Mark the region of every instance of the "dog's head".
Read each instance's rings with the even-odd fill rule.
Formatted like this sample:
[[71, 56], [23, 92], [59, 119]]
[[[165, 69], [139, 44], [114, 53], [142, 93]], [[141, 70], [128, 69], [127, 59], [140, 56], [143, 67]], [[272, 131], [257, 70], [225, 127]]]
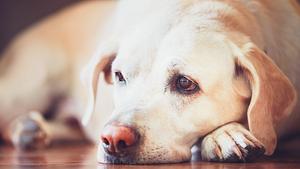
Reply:
[[[287, 78], [267, 55], [252, 43], [248, 41], [238, 45], [235, 41], [224, 33], [207, 29], [202, 30], [189, 24], [191, 22], [184, 22], [162, 32], [146, 29], [147, 25], [141, 25], [138, 29], [127, 32], [115, 49], [102, 55], [94, 60], [90, 67], [89, 90], [91, 101], [90, 108], [94, 107], [94, 100], [100, 71], [104, 71], [107, 80], [111, 79], [114, 86], [114, 98], [115, 110], [111, 114], [110, 121], [106, 124], [100, 145], [100, 151], [104, 150], [103, 156], [99, 157], [101, 162], [127, 163], [155, 163], [178, 162], [189, 160], [191, 156], [191, 148], [197, 140], [217, 128], [229, 122], [248, 122], [250, 131], [263, 143], [266, 149], [266, 154], [272, 154], [276, 145], [276, 136], [275, 129], [278, 122], [289, 114], [296, 97], [293, 87]], [[145, 32], [139, 30], [149, 30]]]

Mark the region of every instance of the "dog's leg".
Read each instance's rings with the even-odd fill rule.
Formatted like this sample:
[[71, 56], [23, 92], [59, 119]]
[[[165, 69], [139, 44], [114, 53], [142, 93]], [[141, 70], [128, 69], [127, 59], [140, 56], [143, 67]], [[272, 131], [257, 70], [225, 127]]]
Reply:
[[30, 37], [30, 43], [23, 39], [17, 40], [5, 51], [3, 56], [1, 56], [0, 69], [0, 132], [4, 132], [11, 121], [27, 113], [32, 110], [36, 110], [42, 113], [45, 113], [51, 104], [54, 97], [64, 95], [68, 87], [68, 81], [64, 78], [68, 68], [63, 54], [59, 49], [53, 48], [45, 41], [40, 41], [40, 38]]
[[263, 145], [246, 129], [240, 124], [236, 123], [229, 123], [229, 124], [222, 126], [206, 136], [203, 140], [201, 144], [201, 156], [203, 160], [211, 161], [228, 162], [243, 162], [248, 161], [263, 155], [264, 151], [265, 151]]
[[75, 121], [71, 120], [72, 121], [65, 119], [57, 118], [48, 122], [40, 113], [36, 112], [32, 112], [19, 118], [18, 118], [10, 125], [9, 130], [6, 131], [5, 135], [6, 141], [11, 141], [14, 146], [21, 149], [38, 149], [48, 147], [52, 143], [58, 141], [86, 141], [85, 137], [82, 131]]
[[[48, 41], [45, 41], [35, 37], [26, 36], [18, 39], [9, 47], [1, 58], [0, 67], [0, 133], [7, 140], [10, 134], [8, 134], [11, 129], [8, 126], [16, 119], [21, 119], [22, 116], [26, 116], [34, 122], [39, 122], [37, 126], [41, 127], [41, 129], [47, 128], [46, 124], [48, 125], [43, 118], [35, 118], [39, 116], [43, 115], [38, 115], [33, 118], [28, 114], [31, 110], [35, 110], [43, 114], [48, 112], [49, 107], [51, 107], [53, 100], [57, 97], [64, 97], [67, 93], [70, 83], [70, 79], [64, 77], [69, 77], [68, 73], [70, 73], [67, 60], [66, 60], [64, 51], [55, 45], [49, 45]], [[35, 126], [29, 120], [24, 121], [24, 126], [28, 126], [29, 130], [40, 130]], [[26, 42], [30, 39], [30, 43]], [[29, 125], [25, 125], [28, 121]], [[22, 126], [22, 121], [19, 126]], [[30, 138], [24, 138], [25, 140]]]

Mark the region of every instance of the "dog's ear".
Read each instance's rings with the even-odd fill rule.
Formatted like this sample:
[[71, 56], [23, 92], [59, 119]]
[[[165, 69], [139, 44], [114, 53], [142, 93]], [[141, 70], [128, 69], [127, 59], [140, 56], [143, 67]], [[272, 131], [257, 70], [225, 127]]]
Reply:
[[91, 58], [90, 63], [89, 63], [82, 72], [81, 79], [87, 90], [87, 105], [86, 109], [87, 109], [82, 120], [83, 125], [87, 124], [90, 119], [92, 113], [93, 113], [95, 105], [97, 94], [98, 84], [101, 72], [102, 73], [104, 73], [104, 77], [105, 81], [109, 84], [112, 84], [111, 71], [111, 66], [116, 56], [116, 53], [111, 52], [111, 53]]
[[236, 65], [238, 68], [250, 83], [252, 95], [250, 103], [247, 112], [248, 123], [250, 131], [254, 136], [264, 144], [266, 150], [265, 154], [270, 155], [273, 153], [277, 143], [276, 126], [286, 117], [291, 113], [292, 109], [296, 102], [297, 96], [294, 87], [287, 77], [266, 54], [253, 44], [247, 44], [242, 50], [242, 54], [236, 58]]
[[95, 64], [92, 63], [91, 69], [92, 70], [88, 72], [91, 73], [92, 79], [88, 79], [93, 81], [90, 82], [90, 86], [91, 84], [94, 91], [95, 92], [96, 92], [99, 78], [101, 72], [105, 73], [104, 74], [104, 78], [107, 84], [112, 84], [111, 69], [112, 62], [113, 62], [116, 56], [116, 54], [114, 53], [111, 54], [105, 55], [101, 57], [100, 57], [99, 61], [95, 61], [94, 59]]

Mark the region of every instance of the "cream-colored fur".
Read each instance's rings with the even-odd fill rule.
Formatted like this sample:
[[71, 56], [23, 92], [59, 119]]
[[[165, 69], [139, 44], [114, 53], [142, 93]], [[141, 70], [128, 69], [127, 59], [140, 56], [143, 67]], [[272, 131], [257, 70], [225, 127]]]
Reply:
[[[0, 128], [2, 131], [8, 129], [11, 121], [20, 115], [27, 114], [32, 111], [36, 111], [45, 114], [53, 102], [62, 102], [57, 107], [59, 121], [63, 121], [70, 116], [80, 119], [83, 117], [84, 107], [86, 100], [85, 90], [80, 80], [80, 76], [82, 68], [97, 49], [100, 40], [105, 37], [102, 33], [105, 28], [104, 23], [108, 23], [116, 4], [114, 1], [86, 1], [72, 6], [59, 12], [32, 26], [23, 32], [13, 40], [6, 50], [2, 55], [0, 65], [0, 92], [1, 90], [0, 103]], [[105, 105], [103, 111], [111, 111], [112, 104], [107, 97], [111, 94], [102, 94], [105, 100], [99, 104]], [[66, 132], [65, 135], [69, 136], [71, 132]], [[110, 90], [103, 90], [108, 92]]]
[[[135, 163], [154, 163], [177, 162], [189, 160], [191, 156], [191, 146], [199, 145], [203, 159], [213, 161], [247, 161], [251, 157], [264, 153], [269, 156], [274, 152], [278, 136], [283, 136], [299, 131], [300, 108], [296, 98], [300, 88], [299, 70], [300, 36], [300, 22], [299, 7], [296, 1], [268, 0], [237, 1], [225, 0], [182, 1], [178, 0], [124, 0], [119, 2], [115, 15], [104, 34], [100, 37], [101, 18], [107, 16], [98, 9], [110, 8], [115, 3], [87, 2], [83, 5], [70, 9], [39, 24], [17, 39], [5, 53], [3, 63], [7, 60], [7, 66], [1, 67], [0, 90], [4, 92], [0, 96], [1, 129], [18, 115], [33, 110], [44, 112], [54, 94], [64, 94], [66, 104], [62, 105], [64, 117], [68, 114], [74, 116], [81, 121], [84, 132], [80, 137], [87, 137], [97, 143], [103, 126], [108, 119], [134, 125], [141, 133], [143, 140], [134, 155], [122, 157], [112, 157], [102, 151], [99, 143], [98, 162]], [[182, 95], [172, 88], [172, 79], [178, 75], [185, 75], [192, 79], [199, 85], [200, 91], [191, 95]], [[27, 125], [17, 120], [20, 129], [9, 132], [15, 139], [14, 143], [17, 145]], [[111, 65], [113, 88], [104, 83], [101, 71], [104, 71], [108, 81], [110, 73], [105, 69]], [[43, 124], [44, 128], [51, 128], [52, 124], [37, 117], [37, 113], [32, 113], [28, 118]], [[81, 87], [78, 79], [82, 65], [93, 54], [81, 76], [86, 87]], [[126, 79], [126, 84], [119, 83], [113, 74], [119, 70]], [[72, 105], [79, 105], [77, 109], [65, 108], [71, 101]], [[56, 26], [71, 22], [59, 30], [53, 31]], [[57, 138], [53, 132], [48, 132], [50, 139]], [[81, 36], [77, 36], [77, 32], [85, 32], [83, 41]], [[100, 3], [97, 7], [92, 3]], [[75, 139], [69, 135], [68, 138]], [[81, 92], [86, 91], [87, 95]]]

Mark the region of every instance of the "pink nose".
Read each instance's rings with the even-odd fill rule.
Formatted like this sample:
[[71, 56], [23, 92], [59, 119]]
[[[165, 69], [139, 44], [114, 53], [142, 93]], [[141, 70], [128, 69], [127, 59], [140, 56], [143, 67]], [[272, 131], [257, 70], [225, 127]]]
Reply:
[[112, 154], [116, 154], [129, 150], [129, 148], [136, 146], [139, 140], [139, 135], [137, 131], [131, 127], [118, 123], [114, 123], [110, 124], [105, 127], [101, 136], [102, 144], [103, 142], [103, 147], [107, 153]]

